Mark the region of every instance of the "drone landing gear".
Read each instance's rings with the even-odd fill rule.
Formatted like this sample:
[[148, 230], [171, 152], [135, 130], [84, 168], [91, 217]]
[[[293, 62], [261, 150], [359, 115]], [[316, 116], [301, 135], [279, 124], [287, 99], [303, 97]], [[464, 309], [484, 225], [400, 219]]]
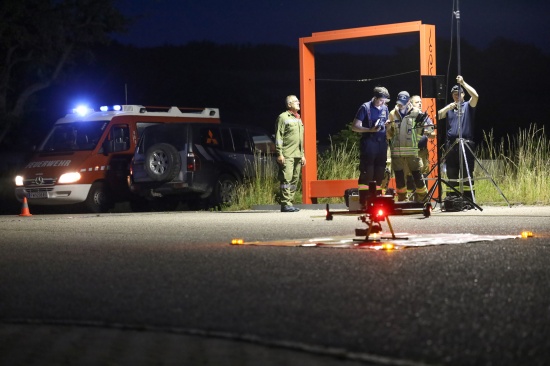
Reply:
[[[355, 236], [364, 236], [364, 239], [355, 239], [356, 241], [369, 242], [377, 242], [383, 239], [389, 239], [393, 240], [402, 239], [406, 240], [409, 238], [401, 237], [396, 237], [388, 215], [384, 215], [374, 218], [369, 215], [362, 215], [357, 218], [367, 225], [367, 229], [363, 229], [355, 228]], [[388, 226], [392, 237], [385, 237], [376, 235], [382, 233], [382, 228], [381, 221], [387, 221]], [[372, 239], [368, 239], [373, 235], [374, 236]]]

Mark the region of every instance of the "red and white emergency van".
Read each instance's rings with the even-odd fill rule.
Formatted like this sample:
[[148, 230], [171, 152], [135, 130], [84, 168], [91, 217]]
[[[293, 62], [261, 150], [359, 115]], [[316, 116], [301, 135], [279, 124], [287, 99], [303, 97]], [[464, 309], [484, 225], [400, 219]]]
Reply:
[[129, 164], [142, 131], [147, 127], [156, 124], [166, 123], [199, 122], [220, 123], [219, 109], [213, 108], [145, 107], [141, 105], [122, 105], [110, 107], [102, 107], [99, 112], [87, 108], [77, 109], [56, 121], [50, 132], [23, 169], [15, 178], [15, 195], [20, 202], [26, 197], [29, 205], [54, 205], [81, 204], [91, 212], [106, 212], [118, 202], [132, 201], [141, 199], [131, 193], [128, 186]]

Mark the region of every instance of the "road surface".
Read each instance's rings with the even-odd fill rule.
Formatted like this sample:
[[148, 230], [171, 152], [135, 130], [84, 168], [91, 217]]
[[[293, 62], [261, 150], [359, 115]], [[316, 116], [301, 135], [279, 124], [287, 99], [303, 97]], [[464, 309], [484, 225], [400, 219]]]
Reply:
[[[316, 243], [332, 238], [353, 237], [355, 227], [364, 227], [355, 216], [340, 216], [325, 222], [323, 210], [303, 210], [295, 214], [272, 211], [140, 213], [0, 216], [0, 365], [169, 365], [176, 364], [247, 365], [544, 365], [550, 361], [550, 207], [484, 207], [483, 211], [473, 210], [457, 213], [434, 212], [429, 219], [418, 215], [390, 217], [393, 227], [400, 236], [439, 236], [458, 239], [470, 236], [507, 239], [466, 242], [446, 240], [441, 244], [387, 251], [352, 247], [281, 245], [282, 241], [301, 243], [314, 238]], [[230, 245], [233, 238], [260, 245]], [[523, 230], [532, 231], [534, 238], [517, 238]]]

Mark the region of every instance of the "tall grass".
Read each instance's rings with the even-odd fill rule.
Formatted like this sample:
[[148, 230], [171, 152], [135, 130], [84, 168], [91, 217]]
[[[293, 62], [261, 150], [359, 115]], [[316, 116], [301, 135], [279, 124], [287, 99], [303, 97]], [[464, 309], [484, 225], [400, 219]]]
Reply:
[[[277, 197], [279, 190], [279, 184], [277, 175], [278, 169], [276, 162], [269, 159], [262, 164], [260, 159], [266, 158], [258, 154], [255, 158], [254, 168], [251, 175], [252, 179], [246, 181], [237, 187], [234, 203], [224, 208], [227, 210], [244, 210], [256, 205], [271, 205], [278, 204]], [[331, 143], [328, 149], [318, 155], [317, 168], [318, 180], [347, 179], [358, 178], [359, 151], [358, 144], [353, 142], [342, 144], [334, 144], [331, 139]], [[341, 198], [325, 198], [319, 199], [319, 203], [326, 203], [343, 202], [343, 197]], [[301, 185], [301, 179], [295, 197], [295, 202], [302, 202]]]
[[[334, 143], [331, 138], [329, 148], [320, 154], [317, 163], [318, 168], [317, 170], [318, 180], [358, 179], [359, 175], [359, 145], [358, 141], [354, 141], [346, 140], [340, 143]], [[321, 204], [328, 203], [344, 203], [344, 197], [331, 197], [329, 198], [319, 198], [317, 202]]]
[[236, 189], [234, 203], [223, 209], [232, 210], [242, 210], [249, 209], [255, 205], [269, 205], [277, 203], [277, 194], [279, 190], [279, 185], [277, 177], [277, 163], [268, 155], [257, 154], [254, 158], [254, 164], [249, 165], [250, 173], [250, 179], [245, 180], [242, 184], [238, 185]]
[[345, 143], [338, 144], [334, 144], [331, 138], [330, 147], [319, 155], [317, 172], [318, 180], [354, 179], [359, 177], [359, 143], [346, 141]]
[[[544, 127], [540, 128], [532, 124], [529, 128], [519, 130], [517, 135], [504, 138], [497, 142], [494, 138], [493, 131], [484, 134], [484, 141], [475, 153], [483, 168], [477, 164], [474, 171], [477, 204], [489, 204], [506, 205], [502, 193], [511, 204], [542, 205], [550, 205], [550, 141], [547, 136]], [[330, 147], [318, 155], [317, 174], [319, 180], [354, 179], [358, 177], [359, 147], [357, 142], [335, 143], [331, 142]], [[236, 210], [249, 209], [255, 205], [277, 204], [278, 183], [276, 162], [268, 162], [264, 170], [255, 169], [254, 178], [238, 187], [235, 203], [225, 209]], [[330, 202], [342, 202], [344, 198], [320, 198], [319, 203]], [[296, 202], [301, 202], [301, 186], [296, 193]]]
[[[490, 176], [510, 203], [531, 205], [536, 204], [550, 205], [550, 142], [544, 128], [540, 128], [533, 124], [526, 129], [519, 129], [517, 135], [513, 136], [508, 135], [497, 143], [494, 139], [493, 130], [484, 135], [484, 142], [477, 153]], [[503, 203], [503, 197], [490, 179], [482, 179], [488, 176], [482, 169], [476, 167], [475, 176], [476, 197], [480, 203]]]

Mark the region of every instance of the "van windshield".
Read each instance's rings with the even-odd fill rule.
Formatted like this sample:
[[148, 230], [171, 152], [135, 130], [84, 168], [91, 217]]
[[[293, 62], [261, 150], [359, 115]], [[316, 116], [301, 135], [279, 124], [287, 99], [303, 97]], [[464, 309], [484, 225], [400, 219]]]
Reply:
[[93, 150], [97, 145], [102, 135], [104, 130], [108, 123], [108, 121], [79, 121], [77, 122], [66, 123], [55, 125], [54, 127], [42, 145], [39, 151], [46, 152], [69, 151], [74, 151]]

